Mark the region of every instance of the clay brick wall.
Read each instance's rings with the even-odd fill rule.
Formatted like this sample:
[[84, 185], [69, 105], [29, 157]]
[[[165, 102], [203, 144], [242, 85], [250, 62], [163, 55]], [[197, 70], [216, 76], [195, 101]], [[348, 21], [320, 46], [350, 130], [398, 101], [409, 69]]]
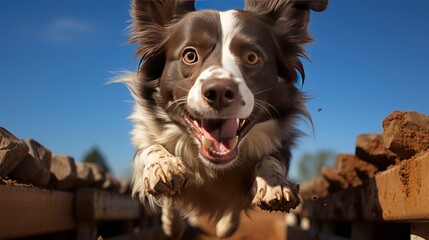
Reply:
[[354, 239], [358, 240], [385, 239], [429, 239], [429, 117], [416, 112], [403, 112], [395, 111], [385, 118], [382, 124], [383, 128], [383, 134], [364, 134], [357, 137], [355, 154], [341, 154], [337, 156], [335, 168], [324, 168], [320, 176], [301, 185], [301, 193], [304, 203], [293, 215], [289, 216], [290, 222], [287, 232], [287, 239]]

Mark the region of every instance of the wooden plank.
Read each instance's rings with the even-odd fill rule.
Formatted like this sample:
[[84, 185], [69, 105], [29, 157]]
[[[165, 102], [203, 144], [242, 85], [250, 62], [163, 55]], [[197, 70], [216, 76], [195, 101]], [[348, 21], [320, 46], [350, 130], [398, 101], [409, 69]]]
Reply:
[[363, 222], [353, 222], [352, 224], [351, 235], [351, 239], [354, 240], [373, 240], [374, 238], [374, 229], [375, 227], [373, 223]]
[[81, 220], [83, 221], [79, 221], [78, 226], [76, 239], [87, 240], [92, 240], [97, 238], [97, 224], [95, 221], [91, 221]]
[[22, 187], [6, 185], [0, 185], [0, 239], [22, 237], [49, 233], [73, 229], [77, 227], [73, 212], [74, 206], [74, 196], [72, 193], [46, 190], [30, 187]]
[[380, 173], [361, 186], [334, 193], [327, 197], [312, 201], [305, 201], [303, 208], [303, 215], [312, 219], [321, 220], [346, 221], [427, 221], [429, 217], [429, 188], [425, 187], [429, 185], [429, 151], [412, 159], [405, 161], [390, 169]]
[[141, 209], [139, 201], [128, 196], [122, 195], [102, 190], [86, 188], [87, 189], [81, 189], [76, 192], [76, 217], [80, 220], [102, 221], [111, 220], [117, 220], [136, 219], [141, 216]]

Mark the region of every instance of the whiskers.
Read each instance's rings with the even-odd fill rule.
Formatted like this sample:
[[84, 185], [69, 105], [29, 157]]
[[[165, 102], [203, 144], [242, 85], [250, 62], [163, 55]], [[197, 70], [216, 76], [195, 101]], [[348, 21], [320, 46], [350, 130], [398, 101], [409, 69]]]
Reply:
[[188, 93], [190, 90], [183, 87], [176, 83], [175, 82], [175, 87], [176, 87]]
[[[186, 96], [175, 100], [176, 101], [171, 102], [170, 101], [165, 109], [165, 111], [171, 110], [172, 111], [176, 111], [177, 108], [181, 106], [186, 106], [187, 102], [187, 98]], [[172, 108], [174, 109], [171, 109]]]
[[275, 88], [269, 88], [264, 90], [258, 91], [260, 92], [253, 93], [254, 95], [261, 94], [272, 90]]
[[[255, 108], [257, 108], [261, 110], [269, 119], [272, 119], [273, 117], [272, 113], [275, 112], [277, 116], [281, 116], [279, 112], [274, 106], [267, 102], [262, 100], [255, 99]], [[255, 93], [254, 92], [255, 97], [256, 95], [266, 93], [270, 91], [274, 90], [274, 88], [268, 88]]]
[[261, 100], [255, 99], [255, 108], [257, 108], [259, 109], [270, 119], [274, 118], [272, 114], [272, 112], [275, 112], [277, 116], [280, 116], [280, 114], [279, 112], [274, 106], [267, 102]]

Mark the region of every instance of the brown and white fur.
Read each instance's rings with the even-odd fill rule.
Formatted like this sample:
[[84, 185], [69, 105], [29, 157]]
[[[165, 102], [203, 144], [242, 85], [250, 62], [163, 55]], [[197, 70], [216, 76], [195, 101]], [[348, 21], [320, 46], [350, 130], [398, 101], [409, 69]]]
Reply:
[[299, 134], [294, 125], [299, 116], [310, 117], [304, 105], [305, 97], [297, 88], [298, 72], [304, 79], [304, 70], [299, 58], [305, 56], [302, 45], [312, 41], [307, 31], [310, 10], [322, 11], [326, 8], [327, 0], [246, 0], [245, 10], [233, 10], [222, 12], [211, 10], [195, 11], [194, 2], [187, 0], [132, 0], [132, 12], [131, 41], [139, 45], [137, 55], [141, 56], [141, 62], [137, 74], [131, 72], [120, 80], [127, 84], [135, 100], [134, 111], [130, 117], [134, 124], [132, 135], [137, 150], [133, 162], [134, 178], [133, 193], [143, 201], [161, 205], [164, 234], [172, 238], [180, 238], [184, 229], [181, 223], [182, 216], [208, 215], [217, 222], [215, 231], [220, 238], [232, 235], [238, 227], [240, 212], [257, 206], [264, 210], [289, 212], [300, 204], [298, 185], [287, 180], [291, 146]]

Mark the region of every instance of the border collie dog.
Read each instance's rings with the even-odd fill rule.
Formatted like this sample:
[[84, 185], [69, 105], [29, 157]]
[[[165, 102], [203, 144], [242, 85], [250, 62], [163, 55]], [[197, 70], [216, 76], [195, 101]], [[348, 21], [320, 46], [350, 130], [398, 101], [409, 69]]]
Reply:
[[212, 10], [195, 11], [194, 0], [132, 0], [132, 21], [130, 42], [138, 44], [137, 55], [141, 57], [138, 73], [130, 73], [119, 80], [126, 83], [135, 100], [134, 110], [130, 118], [134, 122], [133, 141], [137, 149], [133, 162], [133, 193], [145, 201], [162, 206], [163, 230], [168, 237], [179, 239], [184, 231], [182, 217], [209, 216], [216, 224], [217, 237], [229, 237], [238, 228], [241, 211], [257, 206], [264, 210], [289, 212], [300, 204], [298, 185], [286, 180], [291, 155], [290, 149], [299, 133], [294, 127], [299, 116], [310, 117], [304, 105], [305, 97], [297, 87], [299, 76], [304, 79], [304, 70], [299, 58], [306, 57], [302, 45], [311, 42], [307, 27], [311, 10], [319, 12], [326, 8], [328, 0], [245, 0], [245, 10], [216, 11]]

